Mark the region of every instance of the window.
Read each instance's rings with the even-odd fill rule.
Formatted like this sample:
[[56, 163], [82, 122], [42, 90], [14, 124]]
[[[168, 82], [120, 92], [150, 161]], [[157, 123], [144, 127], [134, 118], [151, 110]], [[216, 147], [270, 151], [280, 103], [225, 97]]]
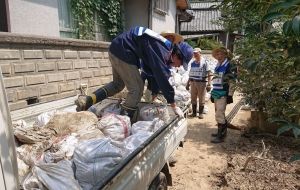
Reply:
[[169, 0], [155, 0], [155, 11], [161, 14], [166, 15], [168, 13], [169, 5]]
[[59, 0], [58, 3], [59, 22], [60, 34], [61, 37], [70, 38], [76, 38], [74, 27], [74, 23], [73, 18], [71, 12], [71, 5], [70, 0]]

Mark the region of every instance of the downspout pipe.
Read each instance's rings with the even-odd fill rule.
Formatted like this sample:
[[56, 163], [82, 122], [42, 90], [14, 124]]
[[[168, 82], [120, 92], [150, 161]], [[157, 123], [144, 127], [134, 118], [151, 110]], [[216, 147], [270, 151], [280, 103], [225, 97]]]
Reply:
[[152, 29], [152, 17], [153, 13], [152, 12], [153, 8], [153, 4], [152, 6], [153, 2], [154, 1], [150, 0], [147, 2], [149, 3], [148, 6], [148, 28], [151, 29]]

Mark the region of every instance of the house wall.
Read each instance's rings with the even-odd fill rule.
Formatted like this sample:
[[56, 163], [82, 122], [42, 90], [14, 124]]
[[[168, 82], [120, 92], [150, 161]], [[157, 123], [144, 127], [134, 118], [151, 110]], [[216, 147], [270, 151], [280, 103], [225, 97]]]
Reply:
[[124, 1], [125, 21], [124, 19], [125, 25], [125, 30], [127, 30], [135, 26], [140, 26], [149, 27], [148, 22], [149, 22], [148, 17], [149, 19], [149, 0], [126, 0]]
[[59, 26], [58, 7], [57, 0], [9, 0], [8, 3], [9, 8], [10, 28], [12, 33], [30, 34], [37, 35], [50, 36], [59, 37]]
[[[175, 32], [176, 30], [176, 1], [174, 0], [169, 0], [169, 10], [167, 14], [165, 15], [162, 14], [157, 12], [155, 9], [152, 9], [152, 28], [155, 32], [160, 33], [163, 31], [167, 31], [168, 30], [172, 32]], [[152, 1], [154, 8], [154, 5], [155, 1]]]
[[0, 65], [4, 78], [4, 83], [9, 103], [10, 109], [13, 110], [28, 107], [30, 102], [26, 101], [31, 98], [35, 98], [40, 102], [47, 102], [77, 95], [80, 91], [80, 84], [88, 84], [90, 93], [96, 89], [112, 80], [112, 69], [108, 57], [108, 48], [110, 43], [79, 40], [52, 38], [45, 38], [4, 33], [0, 33]]

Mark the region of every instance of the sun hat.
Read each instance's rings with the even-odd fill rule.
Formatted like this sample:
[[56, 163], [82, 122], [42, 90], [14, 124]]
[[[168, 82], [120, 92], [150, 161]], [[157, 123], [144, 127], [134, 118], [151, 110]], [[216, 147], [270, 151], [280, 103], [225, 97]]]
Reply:
[[180, 42], [183, 41], [183, 37], [179, 34], [169, 31], [162, 31], [160, 35], [164, 37], [169, 36], [173, 36], [174, 38], [174, 42], [172, 43], [176, 43], [175, 44]]

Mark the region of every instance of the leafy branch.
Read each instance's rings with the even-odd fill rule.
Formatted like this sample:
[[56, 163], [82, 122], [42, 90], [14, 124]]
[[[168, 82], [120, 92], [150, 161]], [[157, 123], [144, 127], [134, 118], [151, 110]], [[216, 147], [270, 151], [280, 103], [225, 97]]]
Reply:
[[112, 1], [108, 0], [83, 0], [85, 1], [77, 0], [71, 0], [72, 13], [74, 17], [76, 28], [77, 37], [80, 39], [85, 39], [94, 40], [95, 38], [96, 26], [102, 25], [105, 27], [106, 31], [105, 31], [110, 38], [111, 39], [115, 37], [122, 29], [121, 1], [119, 0]]

